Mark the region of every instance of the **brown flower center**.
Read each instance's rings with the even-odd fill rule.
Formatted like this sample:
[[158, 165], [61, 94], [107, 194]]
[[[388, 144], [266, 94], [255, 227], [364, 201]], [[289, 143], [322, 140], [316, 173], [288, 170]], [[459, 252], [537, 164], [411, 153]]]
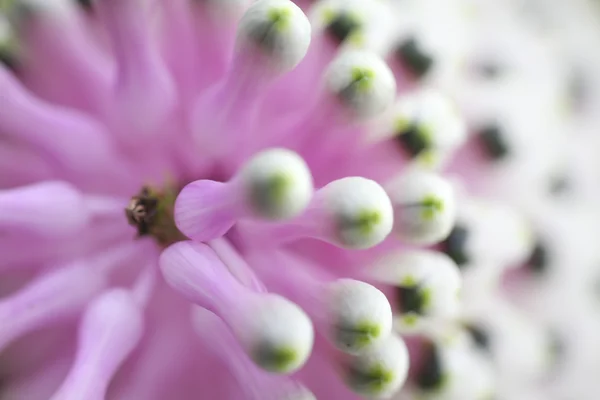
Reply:
[[175, 225], [174, 216], [174, 206], [176, 197], [180, 190], [174, 186], [168, 186], [163, 189], [156, 189], [149, 186], [144, 186], [138, 194], [132, 197], [129, 204], [125, 209], [125, 213], [129, 224], [137, 228], [138, 236], [152, 236], [161, 246], [166, 247], [178, 241], [187, 240], [187, 237], [180, 232]]

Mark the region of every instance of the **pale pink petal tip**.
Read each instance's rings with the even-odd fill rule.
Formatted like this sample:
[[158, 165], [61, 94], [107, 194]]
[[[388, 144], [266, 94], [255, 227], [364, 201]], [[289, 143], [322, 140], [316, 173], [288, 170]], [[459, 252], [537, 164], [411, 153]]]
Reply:
[[119, 367], [137, 345], [141, 338], [144, 330], [143, 315], [135, 299], [129, 291], [122, 289], [114, 289], [103, 294], [91, 303], [84, 315], [80, 327], [78, 349], [77, 355], [73, 366], [65, 381], [52, 398], [52, 400], [66, 400], [77, 399], [100, 400], [104, 399], [108, 384]]
[[0, 229], [34, 232], [40, 234], [53, 235], [72, 232], [85, 226], [90, 216], [82, 194], [74, 187], [67, 183], [59, 181], [44, 181], [44, 182], [18, 188], [0, 191]]
[[189, 238], [199, 241], [206, 241], [220, 237], [224, 235], [235, 224], [237, 215], [231, 205], [231, 197], [226, 189], [228, 184], [207, 180], [193, 182], [186, 186], [180, 193], [176, 200], [174, 218], [178, 229]]
[[80, 263], [76, 263], [51, 272], [34, 281], [13, 295], [4, 299], [0, 303], [0, 350], [14, 339], [33, 330], [62, 321], [77, 314], [90, 300], [104, 288], [107, 283], [103, 276], [88, 265]]

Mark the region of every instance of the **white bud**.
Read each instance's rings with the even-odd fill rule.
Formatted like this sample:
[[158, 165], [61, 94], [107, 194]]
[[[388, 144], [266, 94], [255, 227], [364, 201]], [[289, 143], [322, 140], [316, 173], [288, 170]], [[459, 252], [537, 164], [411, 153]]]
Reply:
[[332, 328], [332, 339], [336, 347], [344, 352], [353, 353], [363, 350], [376, 344], [387, 337], [391, 333], [393, 317], [391, 307], [385, 295], [379, 290], [373, 286], [363, 282], [350, 279], [341, 279], [336, 281], [329, 286], [329, 300], [328, 305]]
[[415, 157], [420, 163], [429, 166], [436, 166], [447, 159], [467, 138], [467, 129], [455, 106], [446, 96], [432, 89], [425, 89], [420, 91], [401, 97], [393, 107], [390, 124], [393, 132], [397, 137], [411, 157]]
[[255, 363], [265, 370], [277, 373], [292, 373], [304, 365], [312, 351], [314, 336], [313, 326], [308, 316], [295, 304], [280, 296], [270, 294], [262, 296], [247, 313], [244, 323], [237, 327], [237, 335], [246, 350]]
[[210, 341], [211, 347], [221, 359], [227, 363], [233, 376], [244, 390], [248, 398], [271, 400], [315, 400], [315, 396], [303, 385], [288, 377], [274, 374], [260, 370], [253, 364], [251, 359], [242, 354], [243, 350], [239, 347], [239, 343], [220, 317], [205, 309], [200, 307], [193, 307], [191, 318], [194, 329], [202, 339]]
[[284, 71], [293, 69], [304, 57], [309, 47], [311, 36], [311, 27], [307, 18], [299, 7], [289, 0], [258, 0], [250, 6], [241, 19], [238, 27], [237, 38], [237, 47], [244, 47], [250, 44], [267, 55], [272, 66]]
[[398, 321], [401, 329], [414, 329], [422, 317], [433, 318], [446, 318], [456, 315], [460, 302], [461, 279], [459, 269], [452, 260], [443, 254], [433, 251], [410, 251], [391, 255], [383, 260], [373, 268], [373, 275], [381, 281], [399, 288], [400, 315]]
[[376, 398], [388, 398], [398, 391], [405, 381], [407, 376], [409, 365], [409, 360], [408, 351], [404, 342], [399, 336], [392, 334], [376, 346], [352, 358], [347, 368], [347, 384], [353, 391], [361, 395]]
[[19, 50], [19, 46], [18, 39], [16, 33], [7, 16], [3, 14], [0, 6], [0, 58], [3, 59], [7, 58], [10, 62], [14, 58], [18, 56]]
[[308, 14], [313, 28], [313, 32], [318, 33], [322, 32], [336, 43], [347, 48], [356, 48], [374, 50], [383, 54], [389, 40], [390, 28], [394, 27], [394, 14], [388, 2], [384, 0], [373, 0], [366, 2], [362, 0], [319, 0], [311, 5]]
[[404, 175], [397, 181], [388, 187], [388, 193], [394, 207], [394, 232], [403, 240], [410, 243], [422, 245], [430, 245], [444, 240], [450, 233], [456, 219], [456, 201], [453, 188], [450, 183], [440, 176], [435, 174], [423, 171], [413, 171]]
[[4, 44], [9, 42], [12, 38], [14, 34], [13, 30], [8, 20], [5, 15], [0, 13], [0, 47]]
[[331, 93], [352, 113], [361, 118], [371, 118], [385, 111], [393, 102], [396, 92], [396, 83], [392, 72], [385, 62], [377, 55], [368, 51], [356, 50], [349, 50], [341, 53], [328, 67], [325, 76], [327, 90]]
[[494, 372], [488, 359], [482, 354], [467, 347], [461, 341], [454, 343], [446, 344], [438, 343], [434, 344], [433, 352], [426, 356], [425, 363], [417, 374], [416, 379], [419, 394], [414, 397], [430, 400], [439, 399], [482, 399], [491, 398], [495, 391]]
[[[534, 246], [535, 236], [530, 225], [525, 218], [509, 205], [472, 198], [463, 198], [459, 203], [457, 226], [462, 226], [469, 232], [462, 244], [462, 251], [468, 259], [468, 264], [484, 264], [497, 265], [507, 268], [513, 266], [517, 266], [526, 261]], [[496, 240], [501, 236], [504, 240]]]
[[288, 219], [298, 215], [304, 210], [311, 200], [314, 191], [312, 176], [308, 167], [304, 161], [297, 153], [284, 149], [269, 149], [254, 156], [243, 168], [241, 174], [248, 205], [253, 213], [261, 217], [274, 220]]
[[544, 376], [550, 366], [549, 360], [550, 338], [545, 329], [528, 315], [501, 298], [497, 298], [493, 301], [488, 302], [486, 307], [478, 311], [478, 315], [470, 320], [480, 326], [484, 326], [490, 338], [489, 343], [489, 349], [491, 357], [499, 373], [507, 379], [513, 382], [523, 382], [537, 380]]
[[8, 7], [8, 12], [10, 16], [18, 21], [19, 19], [27, 17], [30, 14], [39, 13], [49, 17], [58, 17], [73, 16], [76, 11], [76, 6], [74, 1], [68, 0], [15, 0], [13, 5]]
[[324, 196], [324, 205], [327, 213], [331, 219], [333, 241], [343, 247], [360, 249], [375, 246], [385, 239], [392, 229], [393, 223], [393, 210], [391, 202], [383, 188], [376, 182], [365, 178], [357, 177], [349, 177], [331, 182], [319, 191], [319, 195]]
[[294, 387], [290, 387], [282, 394], [275, 400], [317, 400], [314, 394], [304, 386], [296, 384], [292, 386]]
[[[362, 29], [364, 25], [369, 21], [365, 19], [364, 14], [370, 7], [365, 6], [365, 2], [357, 0], [321, 0], [314, 3], [311, 7], [308, 14], [314, 31], [321, 31], [327, 29], [331, 24], [336, 22], [336, 19], [343, 18], [346, 25], [355, 29]], [[335, 39], [343, 39], [337, 37]], [[352, 34], [352, 32], [347, 33]]]

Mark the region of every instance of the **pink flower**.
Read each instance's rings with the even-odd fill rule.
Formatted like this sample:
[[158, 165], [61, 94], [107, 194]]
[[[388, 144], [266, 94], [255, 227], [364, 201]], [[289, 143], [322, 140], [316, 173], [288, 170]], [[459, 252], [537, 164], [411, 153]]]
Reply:
[[[541, 313], [526, 293], [533, 288], [543, 304], [553, 303], [552, 285], [538, 287], [524, 266], [547, 262], [541, 231], [559, 248], [561, 227], [572, 233], [590, 225], [575, 218], [548, 217], [559, 208], [540, 188], [548, 182], [562, 143], [551, 120], [557, 77], [553, 70], [540, 75], [523, 60], [543, 59], [555, 64], [539, 37], [515, 22], [514, 6], [471, 5], [467, 0], [428, 0], [412, 6], [388, 1], [324, 0], [311, 4], [286, 0], [95, 0], [13, 0], [0, 8], [0, 112], [0, 399], [294, 399], [417, 398], [475, 400], [495, 395], [538, 395], [538, 382], [551, 367], [544, 355], [553, 343], [547, 327], [555, 328], [558, 313]], [[486, 68], [492, 43], [512, 76], [502, 81]], [[527, 43], [520, 58], [501, 52], [517, 43]], [[521, 311], [507, 300], [511, 293], [518, 297]], [[564, 375], [557, 386], [567, 387], [574, 382]], [[551, 134], [541, 147], [539, 131]], [[484, 24], [498, 24], [486, 36]], [[564, 293], [576, 293], [580, 279]], [[463, 12], [468, 4], [476, 19]]]
[[[393, 104], [397, 90], [394, 74], [377, 53], [358, 47], [335, 52], [346, 34], [371, 31], [350, 26], [345, 9], [333, 9], [326, 26], [313, 30], [304, 12], [289, 0], [194, 4], [184, 1], [101, 0], [85, 12], [69, 1], [17, 1], [9, 11], [18, 47], [11, 48], [13, 71], [0, 70], [3, 167], [0, 217], [3, 276], [15, 276], [0, 304], [0, 341], [7, 385], [2, 389], [4, 398], [53, 399], [278, 398], [353, 398], [357, 395], [390, 397], [406, 382], [409, 366], [408, 347], [393, 329], [392, 306], [375, 284], [397, 297], [385, 284], [399, 270], [372, 272], [370, 267], [381, 255], [403, 249], [401, 242], [430, 245], [447, 237], [454, 219], [453, 188], [433, 172], [402, 172], [417, 152], [403, 153], [385, 137], [368, 138], [367, 126]], [[455, 314], [460, 280], [456, 266], [445, 256], [423, 251], [423, 266], [411, 266], [403, 280], [397, 320], [420, 323]], [[451, 115], [448, 100], [433, 93], [441, 120], [457, 124], [450, 146], [457, 146], [464, 132], [457, 116]]]

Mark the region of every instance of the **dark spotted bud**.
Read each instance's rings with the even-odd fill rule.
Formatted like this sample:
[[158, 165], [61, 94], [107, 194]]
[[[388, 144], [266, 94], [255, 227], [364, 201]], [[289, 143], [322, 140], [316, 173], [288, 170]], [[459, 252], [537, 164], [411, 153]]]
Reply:
[[418, 79], [426, 75], [431, 69], [434, 63], [433, 58], [424, 51], [414, 37], [411, 37], [404, 41], [397, 49], [397, 55], [404, 67]]
[[469, 237], [469, 232], [464, 226], [457, 224], [453, 229], [447, 239], [440, 244], [440, 250], [446, 254], [461, 268], [470, 261], [468, 256], [466, 253], [466, 244]]
[[491, 343], [490, 342], [490, 338], [488, 332], [482, 326], [474, 324], [468, 324], [465, 328], [472, 338], [474, 343], [480, 350], [489, 351]]
[[505, 158], [510, 152], [508, 145], [505, 140], [502, 128], [496, 124], [491, 124], [484, 127], [479, 133], [479, 139], [486, 154], [491, 159], [495, 161]]
[[441, 388], [444, 383], [444, 375], [443, 371], [444, 369], [439, 351], [433, 343], [425, 344], [426, 348], [424, 352], [424, 361], [415, 379], [417, 386], [421, 389], [427, 391], [433, 391]]
[[397, 132], [395, 139], [400, 145], [403, 151], [407, 152], [413, 158], [417, 156], [423, 151], [428, 149], [430, 145], [428, 138], [422, 131], [418, 126], [413, 124], [406, 127], [400, 132]]
[[361, 28], [361, 25], [358, 20], [348, 13], [343, 12], [336, 15], [327, 27], [327, 33], [338, 42], [342, 42], [350, 35], [357, 30]]
[[549, 257], [548, 250], [545, 244], [539, 239], [538, 239], [528, 260], [526, 264], [529, 270], [536, 274], [542, 275], [547, 269], [549, 265]]

